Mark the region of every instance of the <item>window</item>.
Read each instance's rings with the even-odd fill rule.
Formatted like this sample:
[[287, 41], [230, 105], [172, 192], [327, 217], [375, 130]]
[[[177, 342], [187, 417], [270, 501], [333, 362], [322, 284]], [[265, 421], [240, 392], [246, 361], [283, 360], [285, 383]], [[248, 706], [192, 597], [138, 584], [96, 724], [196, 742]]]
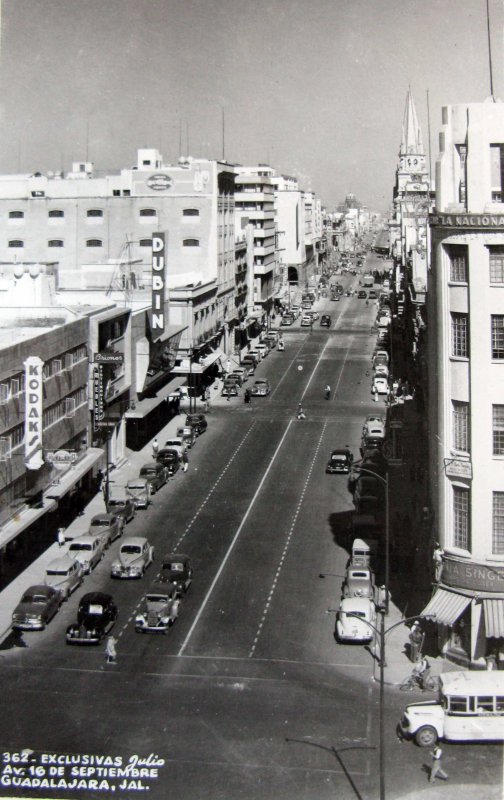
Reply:
[[504, 360], [504, 315], [491, 315], [491, 335], [492, 355], [492, 359], [497, 360]]
[[452, 401], [453, 440], [453, 447], [459, 451], [469, 452], [469, 404], [465, 402]]
[[492, 528], [492, 554], [504, 554], [504, 492], [493, 492], [493, 505]]
[[449, 711], [452, 713], [467, 713], [468, 709], [468, 698], [464, 696], [459, 697], [455, 696], [448, 697], [449, 705]]
[[64, 210], [54, 209], [53, 210], [49, 210], [48, 215], [49, 218], [63, 218], [64, 216]]
[[120, 196], [120, 190], [118, 189], [113, 189], [112, 194], [114, 196]]
[[9, 383], [5, 382], [6, 383], [0, 383], [0, 403], [3, 404], [7, 403], [10, 395], [10, 387]]
[[102, 218], [103, 216], [103, 211], [102, 209], [98, 209], [94, 208], [96, 209], [88, 209], [86, 213], [87, 217]]
[[4, 461], [10, 457], [11, 451], [11, 442], [10, 437], [4, 437], [6, 436], [0, 438], [0, 461]]
[[453, 546], [466, 550], [470, 550], [469, 512], [470, 498], [470, 493], [468, 489], [455, 486], [453, 488]]
[[102, 247], [103, 243], [101, 239], [88, 239], [90, 240], [86, 240], [86, 247]]
[[200, 213], [198, 209], [192, 208], [185, 208], [187, 209], [183, 209], [183, 217], [199, 217]]
[[451, 245], [447, 248], [450, 265], [450, 281], [468, 283], [468, 269], [467, 246]]
[[24, 211], [20, 211], [14, 210], [16, 211], [10, 211], [8, 215], [9, 219], [23, 219], [24, 217]]
[[66, 418], [75, 416], [76, 403], [75, 398], [71, 397], [72, 398], [64, 398], [64, 415]]
[[490, 161], [491, 183], [491, 196], [492, 202], [500, 203], [503, 202], [504, 196], [504, 155], [503, 150], [504, 148], [502, 144], [492, 144], [490, 147]]
[[490, 283], [497, 283], [501, 284], [504, 283], [504, 246], [488, 246], [489, 258], [489, 271]]
[[139, 214], [140, 217], [153, 217], [157, 216], [157, 212], [155, 209], [151, 208], [143, 208], [145, 209], [140, 209]]
[[188, 239], [184, 239], [183, 242], [183, 246], [186, 247], [199, 247], [200, 245], [200, 240], [198, 239], [194, 239], [190, 238]]
[[9, 240], [8, 245], [9, 248], [23, 248], [24, 246], [24, 240], [15, 239], [13, 240]]
[[451, 316], [452, 352], [452, 356], [458, 357], [469, 358], [468, 322], [468, 318], [466, 314], [452, 313]]
[[123, 189], [123, 196], [129, 196], [131, 195], [131, 191], [129, 189], [125, 189], [124, 191]]
[[140, 239], [139, 244], [140, 247], [151, 247], [152, 245], [152, 239], [150, 238], [146, 239]]
[[492, 405], [492, 423], [493, 445], [493, 455], [504, 455], [504, 405]]
[[59, 239], [53, 239], [48, 241], [48, 247], [55, 248], [60, 247], [61, 249], [64, 245], [64, 244], [63, 240]]

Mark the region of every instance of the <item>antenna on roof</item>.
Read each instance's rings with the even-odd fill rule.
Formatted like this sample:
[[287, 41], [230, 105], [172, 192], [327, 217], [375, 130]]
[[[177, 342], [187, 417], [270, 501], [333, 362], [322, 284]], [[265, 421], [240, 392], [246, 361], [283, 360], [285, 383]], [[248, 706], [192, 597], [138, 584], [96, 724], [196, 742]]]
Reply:
[[492, 57], [491, 46], [490, 23], [489, 0], [486, 0], [487, 27], [488, 50], [489, 62], [490, 91], [492, 99], [495, 103], [493, 84], [493, 76]]

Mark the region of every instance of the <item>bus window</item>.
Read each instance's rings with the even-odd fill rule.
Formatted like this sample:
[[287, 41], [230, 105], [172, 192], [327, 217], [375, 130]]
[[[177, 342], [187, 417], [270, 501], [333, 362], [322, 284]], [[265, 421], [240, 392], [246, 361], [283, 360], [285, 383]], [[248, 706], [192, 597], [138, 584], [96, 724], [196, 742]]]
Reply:
[[494, 700], [493, 696], [478, 696], [476, 699], [476, 706], [478, 711], [489, 712], [494, 712]]
[[449, 702], [449, 713], [467, 713], [468, 709], [467, 697], [461, 697], [453, 696], [448, 698]]

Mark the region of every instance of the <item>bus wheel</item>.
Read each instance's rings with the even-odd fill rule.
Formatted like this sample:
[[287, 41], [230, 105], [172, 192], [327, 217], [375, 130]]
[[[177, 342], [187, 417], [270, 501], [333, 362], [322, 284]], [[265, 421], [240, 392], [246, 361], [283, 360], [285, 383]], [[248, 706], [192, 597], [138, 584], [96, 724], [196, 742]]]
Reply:
[[421, 747], [429, 747], [434, 745], [437, 741], [437, 733], [434, 727], [430, 726], [422, 726], [415, 734], [415, 743]]

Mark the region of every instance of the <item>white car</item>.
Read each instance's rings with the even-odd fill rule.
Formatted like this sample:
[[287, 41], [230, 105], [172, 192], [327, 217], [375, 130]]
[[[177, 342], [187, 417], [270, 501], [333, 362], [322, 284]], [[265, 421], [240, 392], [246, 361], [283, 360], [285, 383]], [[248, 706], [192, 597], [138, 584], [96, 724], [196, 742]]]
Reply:
[[100, 535], [93, 536], [88, 534], [74, 538], [70, 543], [68, 551], [69, 556], [80, 563], [84, 572], [88, 575], [94, 567], [103, 559], [105, 552], [106, 542], [104, 537]]
[[178, 453], [181, 458], [183, 453], [187, 451], [187, 445], [184, 441], [182, 437], [174, 437], [167, 440], [164, 445], [164, 448], [169, 448], [174, 450]]
[[373, 379], [372, 391], [373, 393], [384, 394], [388, 394], [389, 389], [387, 380], [385, 377], [377, 376]]
[[383, 422], [373, 421], [365, 424], [363, 431], [363, 436], [378, 439], [385, 439], [385, 426]]
[[387, 351], [382, 349], [378, 349], [374, 354], [373, 359], [373, 363], [375, 363], [380, 360], [383, 359], [387, 365], [389, 362], [389, 355]]
[[373, 601], [367, 597], [347, 597], [341, 601], [337, 617], [336, 628], [336, 635], [339, 642], [369, 643], [373, 640], [375, 632], [376, 612]]
[[76, 589], [83, 583], [83, 568], [80, 562], [68, 555], [65, 555], [54, 559], [50, 562], [46, 570], [45, 584], [52, 587], [60, 592], [63, 600], [66, 600], [72, 593]]
[[388, 379], [389, 375], [389, 371], [388, 367], [382, 364], [381, 364], [374, 366], [374, 373], [376, 376], [380, 376], [384, 377]]
[[248, 351], [248, 355], [257, 358], [255, 359], [259, 362], [262, 360], [263, 356], [262, 352], [261, 352], [257, 349], [252, 350]]
[[145, 537], [132, 537], [125, 538], [120, 548], [118, 558], [112, 563], [111, 572], [111, 577], [122, 578], [141, 578], [147, 568], [153, 561], [154, 549]]
[[257, 344], [256, 343], [256, 348], [261, 354], [263, 358], [269, 353], [270, 349], [266, 342], [261, 342]]
[[313, 323], [312, 317], [307, 315], [303, 315], [301, 319], [301, 325], [302, 327], [311, 326]]

